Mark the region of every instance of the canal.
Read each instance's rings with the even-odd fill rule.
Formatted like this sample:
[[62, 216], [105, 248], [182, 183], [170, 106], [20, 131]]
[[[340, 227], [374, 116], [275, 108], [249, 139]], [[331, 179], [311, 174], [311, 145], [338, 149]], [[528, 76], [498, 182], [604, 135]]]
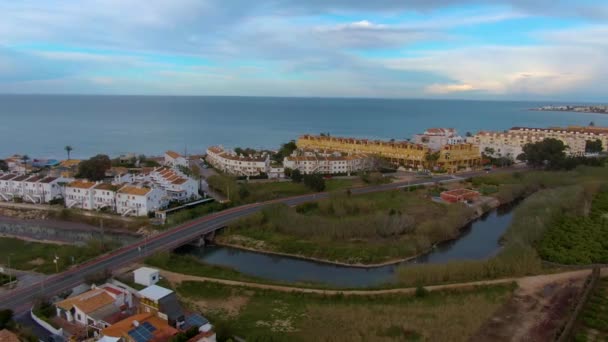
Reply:
[[181, 248], [176, 252], [194, 255], [202, 261], [208, 264], [228, 267], [248, 275], [280, 282], [297, 283], [313, 283], [339, 287], [369, 287], [388, 283], [394, 280], [397, 268], [404, 265], [422, 263], [440, 263], [459, 260], [479, 260], [489, 258], [498, 252], [501, 248], [499, 240], [510, 224], [515, 205], [506, 205], [491, 211], [463, 228], [461, 236], [457, 239], [440, 244], [430, 252], [411, 260], [385, 266], [365, 268], [342, 266], [290, 257], [247, 251], [234, 248], [217, 246], [210, 246], [199, 248], [187, 246]]

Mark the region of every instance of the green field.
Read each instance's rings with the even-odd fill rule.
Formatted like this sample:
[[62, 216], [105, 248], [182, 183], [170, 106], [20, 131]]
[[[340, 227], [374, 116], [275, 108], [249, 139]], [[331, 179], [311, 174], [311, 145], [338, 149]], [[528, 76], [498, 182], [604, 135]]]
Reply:
[[604, 341], [608, 340], [608, 278], [600, 278], [597, 284], [577, 320], [573, 334], [575, 342], [592, 341]]
[[11, 238], [0, 238], [0, 263], [7, 265], [10, 256], [10, 264], [12, 268], [50, 274], [56, 272], [56, 267], [53, 261], [56, 255], [58, 259], [57, 267], [60, 272], [66, 269], [73, 264], [77, 264], [93, 258], [116, 247], [110, 243], [106, 243], [103, 249], [101, 243], [97, 240], [91, 240], [87, 245], [82, 247], [70, 245], [64, 245], [50, 244], [27, 241]]
[[513, 286], [482, 287], [465, 291], [421, 292], [419, 296], [409, 295], [346, 296], [340, 295], [331, 296], [258, 290], [207, 283], [186, 281], [177, 286], [177, 292], [182, 299], [209, 318], [215, 325], [219, 340], [223, 341], [227, 336], [238, 336], [251, 341], [455, 341], [466, 341], [511, 295]]

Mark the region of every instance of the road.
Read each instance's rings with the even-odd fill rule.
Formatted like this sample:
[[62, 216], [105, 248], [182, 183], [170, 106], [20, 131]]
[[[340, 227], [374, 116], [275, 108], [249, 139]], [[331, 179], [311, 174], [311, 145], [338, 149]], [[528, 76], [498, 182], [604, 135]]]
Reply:
[[[197, 238], [202, 235], [223, 227], [234, 221], [259, 211], [266, 205], [274, 203], [281, 203], [292, 206], [329, 197], [329, 193], [316, 193], [239, 206], [199, 218], [145, 240], [126, 246], [107, 254], [103, 255], [71, 269], [49, 277], [40, 282], [24, 288], [14, 290], [10, 293], [0, 296], [0, 308], [10, 308], [18, 314], [28, 311], [34, 301], [41, 298], [48, 298], [78, 285], [83, 282], [86, 277], [101, 272], [115, 270], [142, 259], [158, 251], [171, 250]], [[485, 174], [483, 171], [460, 174], [456, 177], [449, 175], [411, 181], [355, 188], [350, 189], [352, 194], [362, 194], [383, 191], [397, 190], [410, 186], [460, 181], [465, 178]], [[502, 169], [500, 172], [513, 172], [521, 168]]]

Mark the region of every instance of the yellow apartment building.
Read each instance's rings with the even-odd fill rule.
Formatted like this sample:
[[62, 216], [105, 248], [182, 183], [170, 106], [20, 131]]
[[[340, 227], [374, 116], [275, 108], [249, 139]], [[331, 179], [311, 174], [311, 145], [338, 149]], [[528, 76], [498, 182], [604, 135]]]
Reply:
[[407, 141], [386, 141], [362, 139], [313, 135], [304, 135], [299, 137], [297, 144], [298, 148], [304, 149], [321, 150], [332, 150], [349, 153], [361, 153], [378, 156], [387, 159], [393, 163], [402, 165], [409, 168], [418, 169], [430, 168], [434, 166], [439, 166], [450, 172], [454, 172], [463, 168], [475, 167], [481, 164], [481, 158], [479, 150], [476, 145], [465, 143], [466, 144], [445, 145], [438, 151], [439, 155], [438, 159], [434, 160], [430, 160], [429, 155], [433, 154], [433, 151], [424, 145], [412, 143]]

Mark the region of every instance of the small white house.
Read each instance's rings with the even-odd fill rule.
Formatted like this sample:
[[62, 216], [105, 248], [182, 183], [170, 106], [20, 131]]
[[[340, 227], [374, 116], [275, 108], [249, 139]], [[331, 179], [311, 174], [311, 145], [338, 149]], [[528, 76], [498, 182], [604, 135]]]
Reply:
[[160, 274], [159, 270], [147, 267], [142, 267], [137, 269], [133, 272], [134, 274], [134, 282], [141, 285], [148, 286], [154, 285], [158, 282], [160, 278]]
[[119, 187], [119, 186], [107, 183], [98, 183], [93, 189], [93, 208], [97, 210], [108, 208], [113, 211], [116, 211], [116, 193]]
[[65, 197], [66, 207], [71, 208], [77, 208], [81, 209], [90, 210], [94, 209], [93, 198], [93, 189], [98, 183], [79, 180], [77, 180], [70, 183], [66, 186], [65, 193], [66, 191]]
[[164, 157], [164, 161], [165, 165], [173, 167], [181, 166], [186, 167], [188, 167], [188, 163], [187, 159], [178, 153], [173, 151], [166, 151]]
[[118, 192], [116, 199], [116, 209], [119, 214], [123, 216], [144, 216], [151, 212], [153, 212], [162, 208], [164, 203], [165, 191], [158, 188], [154, 188], [131, 186], [123, 186]]

